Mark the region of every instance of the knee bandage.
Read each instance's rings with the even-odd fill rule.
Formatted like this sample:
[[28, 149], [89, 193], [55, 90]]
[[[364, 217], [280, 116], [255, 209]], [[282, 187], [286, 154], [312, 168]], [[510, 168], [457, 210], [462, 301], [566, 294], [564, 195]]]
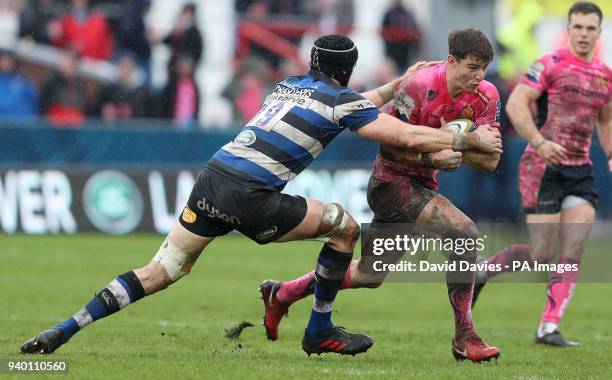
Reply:
[[342, 206], [336, 203], [326, 204], [321, 218], [321, 225], [326, 228], [330, 228], [329, 232], [319, 235], [315, 239], [320, 241], [327, 242], [332, 238], [343, 232], [347, 227], [349, 223], [349, 214], [344, 210]]
[[189, 255], [173, 243], [170, 239], [166, 238], [164, 242], [153, 259], [155, 261], [159, 263], [163, 266], [169, 277], [173, 282], [176, 281], [185, 275], [189, 273], [189, 271], [183, 271], [183, 266], [189, 260]]

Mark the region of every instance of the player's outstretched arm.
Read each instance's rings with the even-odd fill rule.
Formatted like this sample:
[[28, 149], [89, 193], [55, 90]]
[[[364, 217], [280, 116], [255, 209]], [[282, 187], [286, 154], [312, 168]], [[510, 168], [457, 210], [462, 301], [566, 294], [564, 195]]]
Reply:
[[607, 156], [608, 160], [609, 171], [612, 172], [612, 101], [604, 106], [600, 112], [598, 120], [598, 131], [600, 142], [604, 151]]
[[492, 129], [465, 134], [451, 133], [431, 128], [407, 124], [396, 118], [386, 114], [381, 114], [375, 120], [357, 130], [358, 135], [386, 145], [422, 152], [436, 152], [445, 149], [452, 149], [456, 151], [463, 151], [473, 149], [481, 150], [487, 152], [496, 152], [501, 153], [501, 139], [498, 131]]
[[521, 137], [527, 140], [530, 145], [537, 150], [538, 154], [549, 164], [555, 165], [560, 163], [562, 160], [567, 158], [565, 148], [558, 144], [543, 137], [534, 123], [529, 108], [529, 104], [536, 101], [541, 94], [541, 92], [525, 84], [518, 84], [509, 97], [506, 109], [508, 115], [514, 127]]
[[393, 99], [394, 94], [403, 80], [414, 74], [421, 69], [442, 63], [444, 61], [433, 61], [427, 62], [423, 61], [419, 61], [407, 69], [407, 71], [400, 77], [375, 89], [360, 94], [365, 98], [372, 102], [377, 107], [381, 107]]

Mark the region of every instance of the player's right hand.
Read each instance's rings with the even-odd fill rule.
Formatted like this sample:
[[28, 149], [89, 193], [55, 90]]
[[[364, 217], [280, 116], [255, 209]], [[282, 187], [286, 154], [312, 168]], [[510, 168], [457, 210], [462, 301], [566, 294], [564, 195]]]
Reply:
[[545, 140], [536, 150], [540, 157], [549, 165], [557, 165], [561, 163], [561, 161], [567, 159], [567, 152], [565, 148], [559, 144], [549, 140]]
[[459, 151], [454, 151], [451, 149], [445, 149], [440, 151], [432, 153], [429, 153], [429, 158], [431, 162], [432, 167], [441, 170], [449, 172], [454, 170], [458, 168], [462, 161], [462, 153]]
[[484, 124], [479, 126], [473, 133], [475, 133], [479, 136], [480, 140], [478, 149], [484, 152], [489, 153], [503, 153], [502, 147], [502, 143], [500, 131], [496, 128], [492, 127], [488, 124]]

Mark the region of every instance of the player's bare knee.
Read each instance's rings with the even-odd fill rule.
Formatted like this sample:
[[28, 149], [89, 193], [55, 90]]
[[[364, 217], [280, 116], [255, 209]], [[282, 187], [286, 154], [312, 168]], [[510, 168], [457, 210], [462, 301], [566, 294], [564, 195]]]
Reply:
[[532, 264], [535, 262], [542, 264], [547, 264], [551, 262], [553, 257], [545, 255], [542, 255], [534, 257], [531, 262]]
[[474, 222], [470, 221], [462, 224], [459, 227], [461, 237], [468, 239], [474, 240], [474, 241], [479, 238], [479, 233], [477, 228]]
[[532, 263], [536, 262], [545, 264], [548, 263], [552, 260], [555, 255], [554, 246], [551, 244], [543, 244], [538, 246], [534, 246], [530, 251], [530, 262]]
[[458, 248], [450, 255], [457, 256], [463, 260], [472, 261], [476, 260], [477, 253], [475, 249], [465, 249], [469, 246], [475, 247], [478, 238], [480, 238], [478, 230], [474, 222], [467, 220], [453, 226], [453, 230], [448, 233], [446, 237], [449, 237], [454, 240], [454, 244]]

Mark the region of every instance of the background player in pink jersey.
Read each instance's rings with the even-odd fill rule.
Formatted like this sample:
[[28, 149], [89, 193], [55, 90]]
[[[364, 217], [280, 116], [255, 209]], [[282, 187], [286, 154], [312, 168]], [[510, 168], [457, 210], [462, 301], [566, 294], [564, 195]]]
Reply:
[[[589, 151], [594, 127], [598, 127], [601, 144], [609, 160], [609, 168], [612, 172], [612, 73], [609, 67], [594, 56], [594, 49], [601, 33], [602, 12], [597, 5], [587, 2], [577, 2], [570, 8], [568, 15], [569, 46], [543, 56], [534, 63], [509, 98], [507, 111], [517, 131], [529, 144], [522, 157], [519, 174], [520, 191], [529, 234], [530, 245], [518, 244], [511, 245], [487, 261], [512, 270], [512, 261], [545, 263], [553, 259], [556, 241], [560, 242], [560, 264], [574, 264], [578, 268], [593, 221], [598, 199], [593, 187], [593, 177]], [[566, 339], [559, 332], [557, 327], [575, 289], [580, 271], [551, 272], [547, 290], [547, 301], [534, 342], [562, 347], [579, 345]], [[483, 272], [478, 274], [474, 297], [474, 302], [487, 280], [496, 274]], [[534, 121], [528, 107], [536, 101], [538, 106], [538, 120]]]
[[[478, 238], [478, 232], [474, 223], [448, 200], [434, 191], [438, 188], [437, 174], [439, 169], [450, 171], [456, 169], [463, 161], [479, 169], [494, 171], [500, 157], [500, 153], [488, 153], [472, 150], [461, 153], [449, 149], [435, 153], [413, 153], [381, 144], [381, 150], [376, 159], [368, 188], [368, 202], [375, 215], [373, 223], [414, 223], [411, 233], [430, 237], [453, 238]], [[497, 130], [500, 107], [499, 95], [495, 87], [484, 79], [487, 67], [493, 57], [492, 47], [486, 36], [479, 30], [470, 28], [454, 31], [449, 36], [449, 54], [446, 62], [422, 69], [404, 80], [395, 94], [390, 114], [408, 123], [417, 123], [434, 128], [445, 128], [444, 121], [459, 118], [470, 119], [480, 125], [479, 129]], [[499, 356], [500, 351], [482, 341], [476, 333], [471, 318], [471, 303], [474, 272], [447, 273], [448, 294], [455, 316], [455, 335], [452, 343], [453, 353], [457, 359], [480, 361]], [[263, 281], [260, 288], [266, 308], [264, 322], [269, 340], [276, 340], [278, 336], [278, 325], [292, 303], [311, 294], [315, 284], [314, 273], [310, 272], [299, 279], [282, 283], [272, 280]], [[383, 282], [388, 273], [374, 271], [366, 264], [362, 253], [362, 259], [353, 261], [341, 284], [341, 289], [366, 287], [375, 288]], [[460, 256], [450, 252], [450, 261], [465, 260], [473, 263], [476, 258], [475, 251]], [[384, 259], [395, 262], [400, 256], [391, 254]]]

